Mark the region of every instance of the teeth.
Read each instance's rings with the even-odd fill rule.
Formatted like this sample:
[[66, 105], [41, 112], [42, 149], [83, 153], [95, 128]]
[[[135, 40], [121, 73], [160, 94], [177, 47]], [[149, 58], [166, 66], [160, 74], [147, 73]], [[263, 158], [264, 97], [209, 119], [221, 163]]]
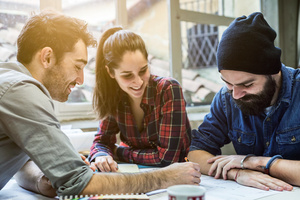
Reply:
[[132, 89], [137, 90], [141, 88], [141, 87], [136, 88], [132, 87]]

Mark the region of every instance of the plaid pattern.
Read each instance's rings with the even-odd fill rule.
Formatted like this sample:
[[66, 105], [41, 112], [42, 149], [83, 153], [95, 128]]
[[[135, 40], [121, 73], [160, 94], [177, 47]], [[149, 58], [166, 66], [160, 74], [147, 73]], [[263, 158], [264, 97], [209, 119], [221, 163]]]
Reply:
[[144, 111], [143, 130], [139, 132], [133, 116], [127, 94], [124, 93], [124, 97], [119, 106], [116, 116], [107, 118], [101, 121], [99, 130], [95, 137], [89, 158], [91, 162], [98, 156], [105, 155], [109, 155], [113, 156], [111, 150], [116, 142], [116, 134], [120, 133], [121, 141], [127, 145], [121, 146], [117, 149], [117, 155], [120, 161], [140, 164], [160, 166], [166, 166], [174, 162], [183, 161], [188, 152], [189, 147], [191, 140], [191, 130], [185, 107], [186, 106], [181, 87], [177, 81], [169, 77], [160, 77], [151, 75], [150, 79], [142, 100], [141, 107]]

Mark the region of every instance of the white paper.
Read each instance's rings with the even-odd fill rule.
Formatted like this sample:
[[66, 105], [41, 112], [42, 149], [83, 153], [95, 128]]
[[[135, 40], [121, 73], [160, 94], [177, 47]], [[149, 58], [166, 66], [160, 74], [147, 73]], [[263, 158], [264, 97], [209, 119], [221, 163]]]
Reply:
[[90, 132], [84, 132], [80, 129], [71, 129], [69, 130], [63, 130], [69, 138], [76, 151], [80, 152], [85, 151], [90, 151], [91, 146], [92, 146], [96, 131]]
[[266, 191], [251, 187], [244, 186], [237, 183], [233, 181], [220, 179], [216, 179], [213, 177], [202, 175], [201, 177], [201, 181], [200, 185], [206, 188], [206, 200], [242, 200], [240, 199], [247, 200], [251, 200], [260, 198], [280, 193], [282, 192], [272, 190]]

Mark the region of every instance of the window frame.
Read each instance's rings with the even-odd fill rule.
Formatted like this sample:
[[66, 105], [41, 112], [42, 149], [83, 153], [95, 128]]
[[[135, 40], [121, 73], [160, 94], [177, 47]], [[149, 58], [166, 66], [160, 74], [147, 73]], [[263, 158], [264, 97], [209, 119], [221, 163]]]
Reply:
[[[180, 25], [181, 21], [192, 22], [197, 23], [221, 25], [228, 26], [234, 18], [192, 11], [180, 9], [179, 0], [167, 0], [168, 5], [169, 31], [169, 48], [170, 76], [174, 77], [177, 80], [182, 84], [182, 65], [174, 64], [175, 63], [182, 63], [181, 36], [181, 30]], [[55, 112], [57, 116], [60, 121], [76, 120], [81, 119], [95, 119], [95, 114], [92, 108], [92, 103], [63, 103], [55, 102]], [[126, 26], [127, 24], [127, 15], [126, 0], [115, 0], [116, 14], [116, 21], [117, 25]], [[195, 106], [187, 108], [187, 113], [194, 114], [197, 112], [205, 113], [209, 112], [210, 105], [204, 106]], [[45, 7], [51, 7], [55, 9], [61, 10], [61, 0], [54, 0], [56, 2], [48, 3], [52, 1], [40, 0], [42, 5]], [[199, 115], [200, 120], [203, 119]]]
[[[94, 111], [93, 112], [93, 107], [91, 102], [73, 103], [66, 102], [62, 103], [60, 102], [54, 101], [55, 113], [58, 120], [62, 122], [65, 121], [77, 120], [90, 119], [95, 119], [96, 115]], [[126, 0], [115, 0], [116, 16], [116, 23], [117, 25], [126, 26], [127, 22], [128, 21], [123, 19], [127, 19], [127, 15]], [[40, 10], [47, 8], [51, 8], [60, 11], [62, 11], [62, 0], [54, 0], [50, 1], [46, 0], [40, 0]]]

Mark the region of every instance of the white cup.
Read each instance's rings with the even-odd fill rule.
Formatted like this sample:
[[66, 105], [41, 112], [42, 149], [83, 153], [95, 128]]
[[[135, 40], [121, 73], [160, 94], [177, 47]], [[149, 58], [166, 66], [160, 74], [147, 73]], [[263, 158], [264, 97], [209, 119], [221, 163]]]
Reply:
[[205, 193], [206, 189], [205, 188], [201, 186], [191, 185], [175, 185], [167, 188], [168, 196], [169, 196], [169, 200], [205, 200]]

